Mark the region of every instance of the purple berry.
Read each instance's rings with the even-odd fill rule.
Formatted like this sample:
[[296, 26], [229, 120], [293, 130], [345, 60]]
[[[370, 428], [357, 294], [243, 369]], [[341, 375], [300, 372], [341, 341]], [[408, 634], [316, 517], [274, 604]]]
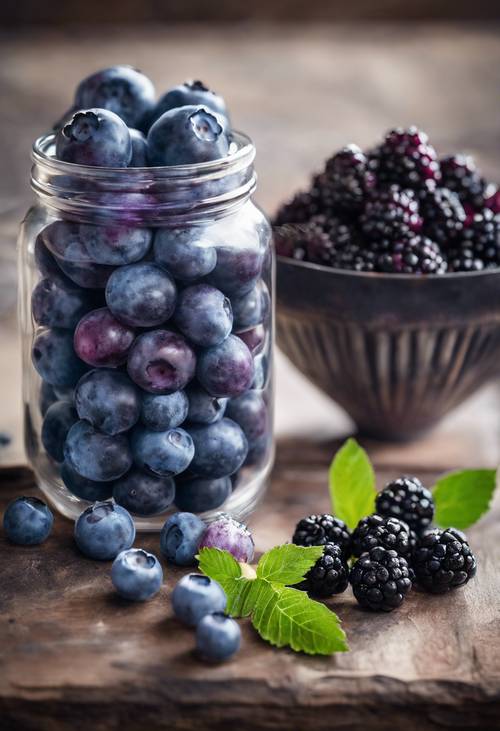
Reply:
[[267, 333], [264, 325], [258, 325], [258, 326], [242, 332], [237, 333], [237, 337], [241, 339], [245, 343], [252, 355], [255, 355], [261, 352], [265, 346]]
[[123, 364], [127, 360], [127, 356], [134, 340], [134, 330], [118, 321], [107, 308], [100, 308], [89, 313], [81, 319], [74, 333], [74, 345], [76, 353], [85, 362], [95, 367], [116, 367]]
[[63, 161], [88, 166], [119, 168], [128, 167], [132, 156], [132, 144], [128, 127], [118, 115], [103, 109], [93, 108], [76, 112], [63, 126], [56, 134], [56, 158]]
[[230, 335], [224, 342], [201, 352], [198, 358], [197, 377], [202, 386], [212, 395], [218, 397], [234, 397], [242, 394], [251, 386], [254, 376], [254, 369], [252, 356], [248, 348], [242, 340], [234, 335]]
[[133, 381], [142, 388], [150, 393], [167, 394], [184, 388], [194, 375], [196, 366], [196, 355], [185, 339], [180, 335], [168, 330], [155, 330], [141, 335], [137, 338], [129, 354], [127, 366], [128, 372]]
[[250, 531], [242, 524], [227, 515], [210, 524], [202, 538], [199, 546], [200, 550], [205, 547], [210, 548], [216, 548], [230, 552], [239, 562], [244, 562], [248, 563], [252, 561], [254, 554], [254, 542]]

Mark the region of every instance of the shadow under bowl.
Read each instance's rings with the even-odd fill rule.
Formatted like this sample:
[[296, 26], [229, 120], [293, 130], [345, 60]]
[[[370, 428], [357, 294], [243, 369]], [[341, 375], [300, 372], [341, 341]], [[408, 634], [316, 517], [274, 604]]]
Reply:
[[379, 439], [404, 440], [414, 437], [432, 427], [446, 414], [500, 372], [500, 269], [435, 276], [400, 275], [353, 272], [277, 257], [277, 339], [279, 347], [299, 370], [347, 411], [362, 433]]

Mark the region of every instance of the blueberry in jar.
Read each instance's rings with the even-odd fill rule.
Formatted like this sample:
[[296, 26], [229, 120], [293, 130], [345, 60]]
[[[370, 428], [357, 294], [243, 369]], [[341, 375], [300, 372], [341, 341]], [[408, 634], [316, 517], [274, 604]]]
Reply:
[[6, 537], [13, 543], [26, 546], [39, 544], [46, 540], [52, 529], [53, 523], [53, 514], [43, 501], [35, 497], [23, 497], [17, 498], [8, 504], [3, 517], [3, 527]]
[[181, 332], [193, 343], [198, 346], [207, 347], [220, 344], [231, 333], [233, 322], [231, 304], [228, 298], [219, 290], [207, 284], [199, 284], [187, 287], [180, 292], [174, 317], [174, 322]]
[[135, 331], [130, 327], [117, 320], [107, 307], [91, 311], [82, 318], [75, 329], [74, 338], [75, 351], [84, 362], [95, 367], [116, 367], [125, 363], [130, 349], [134, 341]]
[[224, 418], [220, 421], [207, 425], [189, 425], [189, 432], [194, 445], [194, 456], [190, 464], [190, 473], [198, 477], [209, 478], [216, 478], [228, 476], [234, 473], [244, 464], [248, 451], [248, 442], [243, 431], [240, 426], [230, 419]]
[[196, 357], [194, 352], [183, 336], [169, 330], [155, 330], [141, 335], [137, 337], [130, 352], [127, 363], [127, 369], [130, 376], [135, 383], [148, 392], [159, 394], [166, 394], [183, 389], [194, 377], [196, 365]]
[[132, 156], [129, 165], [131, 167], [147, 167], [147, 141], [145, 135], [140, 130], [133, 128], [129, 128], [132, 145]]
[[32, 293], [31, 302], [31, 312], [36, 323], [41, 326], [59, 328], [72, 329], [86, 313], [95, 307], [95, 300], [88, 292], [74, 285], [61, 274], [59, 277], [50, 278], [46, 277], [38, 282]]
[[70, 330], [60, 329], [48, 329], [41, 332], [35, 337], [32, 348], [32, 361], [35, 368], [43, 380], [53, 386], [71, 387], [76, 385], [79, 379], [87, 369], [85, 363], [78, 357], [73, 346], [73, 335]]
[[189, 282], [205, 276], [215, 268], [217, 260], [217, 254], [212, 241], [202, 226], [193, 226], [184, 228], [159, 228], [155, 234], [154, 245], [154, 257], [156, 262], [164, 267], [178, 280]]
[[110, 277], [106, 286], [106, 301], [109, 309], [120, 321], [133, 327], [150, 327], [159, 325], [169, 320], [174, 311], [177, 297], [177, 289], [174, 281], [170, 274], [155, 263], [147, 262], [142, 262], [118, 268]]
[[78, 419], [78, 415], [74, 407], [70, 402], [64, 401], [57, 401], [50, 406], [45, 415], [42, 426], [41, 437], [42, 443], [47, 454], [58, 463], [62, 463], [64, 459], [64, 446], [68, 432]]
[[167, 510], [173, 502], [175, 494], [175, 481], [170, 477], [161, 477], [139, 469], [133, 468], [126, 475], [114, 482], [112, 494], [115, 502], [125, 508], [131, 513], [143, 517], [147, 517], [160, 514]]
[[113, 435], [128, 431], [135, 425], [140, 416], [141, 402], [139, 391], [126, 374], [107, 369], [96, 369], [84, 375], [77, 385], [75, 392], [75, 405], [80, 419], [85, 419], [97, 429], [109, 435]]
[[100, 167], [123, 168], [129, 165], [132, 155], [132, 144], [128, 128], [121, 118], [112, 112], [99, 108], [79, 110], [66, 122], [56, 134], [55, 151], [56, 158], [62, 161], [80, 165]]
[[88, 422], [80, 420], [73, 425], [68, 433], [64, 448], [64, 456], [66, 463], [82, 476], [98, 482], [106, 482], [117, 479], [125, 474], [132, 465], [132, 454], [128, 439], [125, 435], [119, 434], [112, 436], [99, 432]]
[[175, 503], [176, 507], [180, 510], [196, 513], [200, 513], [219, 508], [228, 498], [232, 491], [232, 483], [230, 477], [223, 477], [214, 479], [179, 479], [176, 484]]
[[90, 558], [98, 560], [113, 560], [121, 551], [131, 548], [135, 538], [135, 525], [130, 515], [125, 509], [111, 501], [97, 502], [84, 510], [75, 522], [74, 535], [77, 546], [83, 554]]
[[268, 315], [270, 310], [269, 293], [263, 282], [261, 282], [247, 293], [239, 297], [234, 295], [231, 300], [234, 321], [233, 325], [236, 332], [244, 331], [259, 325], [264, 322]]
[[157, 394], [143, 393], [141, 407], [141, 419], [143, 424], [149, 429], [153, 431], [165, 431], [181, 425], [187, 419], [189, 406], [188, 397], [185, 391], [181, 390], [168, 394]]
[[254, 377], [254, 368], [252, 356], [248, 348], [242, 340], [234, 335], [230, 335], [221, 344], [214, 346], [200, 352], [196, 372], [198, 380], [203, 387], [212, 395], [218, 397], [235, 397], [240, 395], [250, 388]]
[[187, 512], [178, 512], [167, 519], [160, 533], [160, 549], [164, 557], [169, 561], [180, 566], [185, 566], [194, 565], [198, 551], [200, 542], [206, 529], [205, 523], [193, 513]]
[[161, 587], [163, 579], [163, 570], [156, 556], [141, 549], [129, 549], [119, 553], [113, 562], [111, 570], [111, 577], [113, 585], [119, 595], [125, 599], [133, 601], [145, 601], [157, 594]]
[[84, 477], [77, 472], [65, 461], [61, 466], [61, 478], [66, 488], [75, 496], [88, 502], [105, 501], [112, 497], [113, 489], [113, 482], [98, 482]]
[[155, 474], [166, 477], [176, 475], [186, 470], [192, 462], [194, 451], [193, 439], [184, 429], [176, 428], [161, 432], [151, 431], [140, 425], [133, 430], [131, 437], [131, 447], [135, 463], [139, 468], [151, 471]]
[[223, 397], [217, 397], [213, 396], [196, 383], [192, 383], [188, 387], [186, 391], [189, 406], [187, 416], [188, 420], [196, 424], [211, 424], [222, 419], [226, 410], [228, 399]]
[[223, 98], [211, 90], [202, 82], [198, 80], [187, 81], [172, 88], [162, 95], [149, 115], [147, 115], [145, 121], [148, 128], [160, 117], [167, 111], [180, 107], [191, 105], [202, 105], [216, 113], [225, 119], [227, 124], [229, 120], [229, 116], [226, 104]]
[[227, 598], [221, 586], [214, 580], [204, 575], [192, 573], [183, 577], [176, 585], [172, 594], [172, 604], [175, 616], [184, 623], [194, 627], [208, 614], [215, 612], [222, 612], [226, 609]]

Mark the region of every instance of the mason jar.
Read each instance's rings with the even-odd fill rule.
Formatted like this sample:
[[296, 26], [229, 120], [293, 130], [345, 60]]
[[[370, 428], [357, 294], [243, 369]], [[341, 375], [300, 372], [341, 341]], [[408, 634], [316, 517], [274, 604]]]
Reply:
[[270, 225], [252, 198], [256, 185], [254, 144], [245, 135], [234, 132], [231, 155], [217, 161], [185, 166], [115, 169], [81, 166], [54, 159], [54, 135], [42, 136], [34, 145], [31, 184], [37, 200], [22, 223], [19, 240], [20, 320], [22, 333], [25, 448], [39, 486], [53, 506], [66, 516], [75, 519], [90, 502], [112, 497], [131, 512], [139, 529], [160, 529], [168, 513], [179, 509], [197, 513], [209, 522], [222, 511], [244, 520], [262, 496], [273, 460], [273, 304], [274, 270]]

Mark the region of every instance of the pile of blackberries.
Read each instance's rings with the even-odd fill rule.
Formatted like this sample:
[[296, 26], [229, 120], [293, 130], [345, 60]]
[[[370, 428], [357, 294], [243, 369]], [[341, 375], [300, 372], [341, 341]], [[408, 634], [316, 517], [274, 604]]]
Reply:
[[309, 189], [298, 193], [280, 208], [275, 218], [277, 251], [280, 255], [336, 268], [356, 271], [413, 274], [443, 274], [447, 272], [474, 271], [500, 267], [500, 191], [482, 177], [471, 158], [463, 155], [453, 155], [439, 159], [426, 134], [413, 126], [406, 130], [396, 129], [389, 131], [380, 145], [366, 152], [354, 145], [347, 146], [328, 159], [322, 172], [314, 176]]
[[[330, 515], [312, 515], [298, 522], [292, 542], [302, 546], [324, 545], [324, 553], [310, 570], [300, 587], [320, 599], [344, 592], [350, 582], [355, 597], [361, 606], [374, 611], [391, 611], [401, 605], [414, 583], [427, 592], [439, 594], [466, 584], [476, 573], [476, 560], [463, 534], [454, 528], [440, 529], [430, 528], [435, 510], [431, 492], [415, 477], [401, 477], [387, 485], [378, 495], [376, 501], [376, 513], [361, 519], [351, 535], [342, 520]], [[348, 564], [351, 557], [356, 557], [351, 569]]]

